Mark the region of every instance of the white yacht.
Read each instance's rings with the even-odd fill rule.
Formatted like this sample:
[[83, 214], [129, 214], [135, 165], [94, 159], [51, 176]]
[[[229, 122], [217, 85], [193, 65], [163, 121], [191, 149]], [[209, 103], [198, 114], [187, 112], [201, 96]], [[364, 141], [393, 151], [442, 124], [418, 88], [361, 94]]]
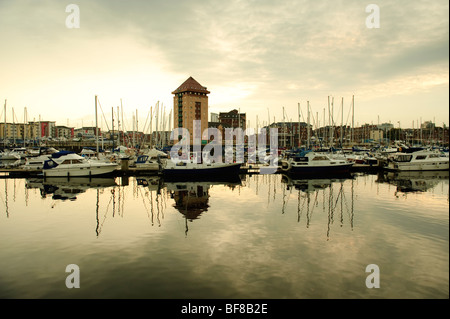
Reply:
[[28, 170], [42, 170], [44, 166], [44, 162], [50, 159], [52, 155], [48, 154], [47, 155], [43, 155], [32, 157], [27, 157], [25, 160], [25, 164], [23, 165], [23, 169]]
[[158, 171], [160, 170], [160, 166], [161, 160], [169, 158], [167, 154], [154, 148], [153, 149], [145, 151], [143, 154], [138, 156], [135, 162], [135, 164], [136, 168], [146, 170], [154, 171]]
[[345, 174], [349, 172], [354, 163], [341, 159], [336, 159], [330, 158], [327, 154], [308, 151], [289, 158], [281, 160], [281, 171], [285, 173], [309, 175], [309, 174], [316, 175]]
[[420, 150], [413, 152], [399, 152], [394, 154], [388, 159], [388, 163], [386, 169], [390, 170], [399, 171], [417, 171], [440, 170], [449, 170], [449, 158], [441, 155], [439, 151], [425, 150]]
[[4, 152], [0, 152], [0, 160], [20, 160], [21, 158], [20, 154], [16, 152], [12, 151], [2, 151]]
[[50, 158], [44, 162], [43, 171], [44, 177], [65, 177], [88, 176], [95, 176], [108, 174], [113, 172], [119, 166], [116, 164], [97, 161], [91, 161], [73, 152], [62, 151], [57, 153], [52, 154]]

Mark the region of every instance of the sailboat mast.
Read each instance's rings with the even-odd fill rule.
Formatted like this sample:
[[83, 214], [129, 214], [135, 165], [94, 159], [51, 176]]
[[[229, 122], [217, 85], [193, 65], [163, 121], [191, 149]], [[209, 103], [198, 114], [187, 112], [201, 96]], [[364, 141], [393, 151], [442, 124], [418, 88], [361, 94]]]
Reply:
[[118, 121], [117, 119], [118, 123], [118, 146], [122, 145], [121, 144], [120, 133], [120, 125], [121, 123], [119, 115], [120, 114], [119, 111], [119, 106], [117, 106], [117, 115]]
[[[138, 139], [138, 133], [137, 135], [138, 131], [138, 111], [136, 108], [136, 119], [135, 117], [136, 121], [136, 136]], [[133, 145], [133, 148], [135, 145], [137, 144]]]
[[112, 107], [112, 150], [114, 150], [114, 107]]
[[39, 149], [41, 146], [41, 139], [42, 135], [41, 126], [41, 116], [39, 113], [39, 120], [38, 129], [38, 133], [37, 131], [39, 138]]
[[135, 114], [133, 114], [132, 117], [132, 148], [134, 148], [135, 144]]
[[286, 148], [286, 131], [285, 118], [284, 105], [282, 111], [283, 112], [282, 116], [283, 124], [283, 147]]
[[341, 103], [341, 128], [340, 132], [341, 148], [343, 147], [343, 98], [342, 96]]
[[165, 105], [163, 105], [163, 114], [162, 118], [163, 122], [162, 128], [162, 132], [163, 136], [162, 134], [161, 144], [161, 148], [165, 145], [166, 141], [165, 140], [166, 122], [166, 116], [165, 111], [166, 113]]
[[95, 116], [96, 134], [96, 149], [97, 157], [99, 152], [99, 148], [98, 131], [98, 126], [97, 109], [97, 95], [95, 95]]
[[121, 115], [122, 131], [122, 142], [125, 146], [125, 137], [124, 126], [123, 111], [122, 99], [120, 99], [121, 103]]
[[332, 97], [331, 100], [331, 118], [332, 126], [331, 143], [331, 147], [335, 146], [334, 145], [334, 139], [335, 133], [334, 128], [335, 130], [334, 119], [334, 97]]
[[309, 150], [310, 146], [310, 114], [309, 101], [307, 101], [307, 150]]
[[352, 123], [351, 138], [351, 142], [353, 146], [354, 132], [354, 94], [352, 97]]
[[300, 128], [301, 128], [300, 124], [301, 120], [300, 115], [300, 103], [298, 103], [298, 146], [300, 149], [301, 143], [301, 132]]
[[14, 114], [14, 108], [12, 108], [12, 114], [13, 130], [13, 145], [15, 145], [16, 141], [15, 127]]
[[26, 130], [27, 114], [27, 109], [28, 108], [24, 107], [24, 134], [23, 138], [24, 142], [24, 147], [26, 147]]
[[325, 142], [326, 140], [326, 127], [325, 114], [326, 112], [324, 107], [323, 110], [323, 126], [324, 126], [323, 130], [322, 141]]
[[6, 147], [6, 135], [7, 131], [6, 126], [6, 107], [7, 101], [5, 98], [4, 109], [4, 147]]
[[150, 131], [149, 129], [150, 137], [150, 148], [153, 148], [153, 140], [152, 136], [153, 138], [152, 126], [153, 112], [152, 107], [151, 105], [150, 112]]
[[329, 141], [328, 145], [330, 148], [331, 144], [331, 119], [330, 102], [330, 96], [328, 96], [328, 109], [329, 117], [328, 115], [329, 119], [329, 130], [328, 135]]
[[156, 123], [156, 127], [155, 128], [156, 132], [155, 147], [158, 147], [159, 139], [158, 123], [159, 119], [159, 102], [158, 100], [157, 104], [155, 112], [156, 111], [155, 119]]

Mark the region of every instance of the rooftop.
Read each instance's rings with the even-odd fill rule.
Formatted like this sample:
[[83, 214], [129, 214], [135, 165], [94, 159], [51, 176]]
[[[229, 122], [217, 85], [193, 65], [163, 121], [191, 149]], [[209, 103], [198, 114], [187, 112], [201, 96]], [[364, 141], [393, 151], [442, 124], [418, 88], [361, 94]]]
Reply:
[[203, 86], [198, 83], [193, 77], [190, 77], [174, 91], [171, 93], [174, 94], [184, 92], [193, 92], [204, 93], [209, 94], [210, 92]]

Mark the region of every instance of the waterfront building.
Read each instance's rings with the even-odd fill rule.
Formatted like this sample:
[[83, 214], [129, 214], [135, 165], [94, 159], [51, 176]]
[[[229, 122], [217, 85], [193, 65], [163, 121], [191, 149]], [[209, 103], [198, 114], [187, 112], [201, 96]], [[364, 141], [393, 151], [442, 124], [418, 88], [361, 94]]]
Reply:
[[55, 126], [55, 137], [58, 138], [70, 139], [74, 137], [74, 128], [65, 126]]
[[[193, 144], [193, 121], [197, 120], [201, 121], [200, 131], [194, 133], [200, 136], [208, 126], [208, 97], [209, 91], [192, 77], [189, 77], [186, 81], [181, 84], [176, 90], [171, 93], [174, 94], [173, 100], [174, 102], [174, 128], [184, 128], [188, 130], [190, 135], [190, 143]], [[202, 140], [202, 144], [206, 144], [206, 140]]]
[[210, 113], [210, 121], [213, 122], [219, 122], [219, 114], [217, 113]]
[[386, 132], [394, 128], [394, 125], [390, 123], [384, 123], [377, 125], [377, 127], [378, 129], [383, 131]]
[[42, 137], [52, 138], [56, 137], [56, 122], [54, 121], [38, 121], [34, 122], [28, 122], [32, 127], [32, 136], [34, 136], [37, 138], [44, 138]]
[[246, 127], [246, 113], [242, 113], [238, 112], [239, 111], [235, 109], [229, 112], [220, 112], [218, 118], [219, 122], [222, 124], [232, 128], [240, 128], [245, 131]]
[[[92, 138], [96, 137], [96, 127], [82, 127], [74, 130], [74, 136], [77, 137], [88, 138]], [[100, 136], [102, 135], [101, 130], [102, 129], [98, 128], [98, 135]]]
[[[292, 148], [306, 145], [307, 139], [307, 131], [308, 125], [304, 122], [275, 122], [264, 128], [268, 129], [273, 128], [278, 128], [278, 147], [283, 148]], [[312, 126], [310, 124], [310, 137], [314, 137], [313, 136]], [[266, 137], [269, 138], [269, 133]]]
[[29, 122], [25, 124], [23, 123], [6, 123], [6, 131], [5, 128], [5, 123], [0, 123], [0, 140], [5, 138], [10, 139], [35, 139], [45, 137], [56, 137], [56, 130], [55, 121], [42, 121], [40, 122]]

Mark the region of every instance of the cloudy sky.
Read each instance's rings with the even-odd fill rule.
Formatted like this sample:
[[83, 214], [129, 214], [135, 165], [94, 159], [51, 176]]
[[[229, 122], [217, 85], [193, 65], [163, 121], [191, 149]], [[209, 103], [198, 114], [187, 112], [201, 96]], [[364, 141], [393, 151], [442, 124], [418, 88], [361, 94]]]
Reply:
[[[209, 90], [209, 112], [239, 110], [246, 113], [252, 127], [276, 120], [298, 120], [298, 103], [302, 113], [301, 121], [306, 121], [306, 108], [308, 100], [314, 120], [322, 126], [324, 119], [328, 122], [328, 97], [332, 101], [334, 122], [351, 125], [352, 95], [355, 99], [355, 124], [392, 122], [395, 126], [408, 127], [433, 119], [440, 126], [449, 124], [449, 5], [447, 0], [420, 1], [388, 0], [363, 1], [359, 0], [324, 1], [302, 0], [184, 0], [121, 1], [113, 0], [62, 1], [58, 0], [0, 0], [0, 101], [7, 99], [7, 121], [11, 122], [14, 109], [15, 121], [23, 122], [25, 109], [29, 120], [40, 118], [75, 127], [95, 124], [94, 101], [97, 94], [101, 106], [99, 117], [111, 118], [112, 107], [116, 111], [122, 99], [126, 128], [131, 129], [131, 118], [137, 109], [141, 129], [150, 110], [159, 101], [168, 115], [173, 106], [172, 92], [191, 75]], [[67, 28], [66, 21], [73, 12], [65, 12], [68, 4], [76, 4], [80, 10], [79, 28]], [[379, 6], [379, 28], [368, 28], [366, 22], [373, 12], [365, 12], [371, 2]]]

